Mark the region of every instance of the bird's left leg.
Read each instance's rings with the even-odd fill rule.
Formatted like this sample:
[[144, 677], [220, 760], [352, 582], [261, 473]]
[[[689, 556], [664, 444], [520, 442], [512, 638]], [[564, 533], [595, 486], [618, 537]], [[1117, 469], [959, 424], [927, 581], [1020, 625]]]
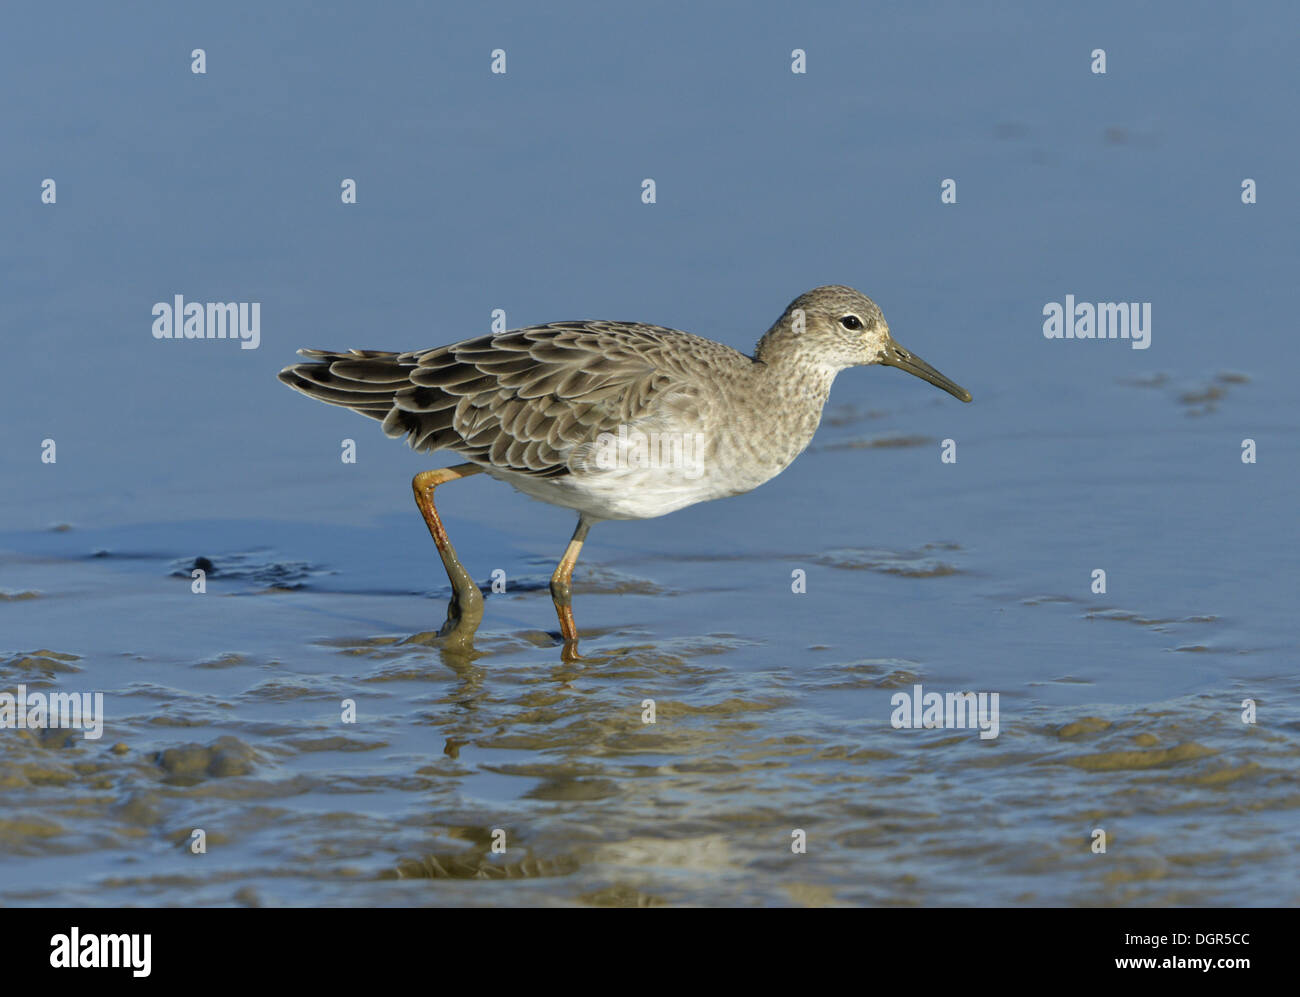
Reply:
[[470, 462], [458, 466], [427, 471], [416, 474], [412, 482], [415, 499], [438, 550], [452, 587], [452, 596], [449, 602], [447, 619], [440, 631], [440, 635], [451, 638], [454, 642], [468, 647], [481, 621], [483, 613], [483, 595], [467, 571], [461, 564], [443, 526], [433, 501], [433, 491], [439, 484], [480, 473], [483, 468]]
[[585, 516], [580, 515], [579, 521], [571, 540], [550, 581], [550, 588], [560, 625], [564, 647], [562, 656], [565, 661], [573, 661], [580, 657], [577, 652], [578, 634], [572, 611], [571, 596], [571, 582], [573, 570], [591, 525]]

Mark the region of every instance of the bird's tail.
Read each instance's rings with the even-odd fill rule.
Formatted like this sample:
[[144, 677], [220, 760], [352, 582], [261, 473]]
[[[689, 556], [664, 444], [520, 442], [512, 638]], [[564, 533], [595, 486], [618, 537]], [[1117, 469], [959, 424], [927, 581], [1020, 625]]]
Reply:
[[398, 363], [399, 353], [370, 350], [335, 351], [304, 349], [298, 352], [313, 361], [295, 364], [284, 368], [278, 375], [279, 379], [293, 388], [320, 401], [349, 408], [382, 422], [394, 408], [396, 392], [410, 387], [409, 374], [415, 364], [411, 361]]

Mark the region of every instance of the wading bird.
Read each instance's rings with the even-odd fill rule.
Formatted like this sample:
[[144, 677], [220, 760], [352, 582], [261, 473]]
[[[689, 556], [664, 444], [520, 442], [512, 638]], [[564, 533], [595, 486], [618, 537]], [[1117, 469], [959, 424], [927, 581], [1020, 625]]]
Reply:
[[466, 462], [420, 473], [412, 480], [415, 498], [446, 569], [453, 590], [442, 634], [452, 647], [468, 648], [483, 615], [483, 595], [458, 559], [434, 505], [435, 487], [482, 471], [537, 499], [578, 511], [578, 526], [549, 583], [567, 659], [576, 658], [578, 634], [571, 607], [571, 574], [591, 525], [604, 520], [652, 518], [706, 500], [745, 493], [780, 473], [809, 446], [836, 374], [849, 366], [880, 364], [899, 367], [969, 403], [971, 394], [896, 343], [877, 304], [846, 286], [822, 286], [797, 297], [759, 341], [752, 357], [709, 339], [666, 328], [630, 322], [570, 321], [534, 326], [413, 352], [301, 350], [309, 361], [284, 368], [279, 379], [315, 399], [356, 410], [381, 422], [386, 436], [404, 437], [417, 452], [452, 451]]

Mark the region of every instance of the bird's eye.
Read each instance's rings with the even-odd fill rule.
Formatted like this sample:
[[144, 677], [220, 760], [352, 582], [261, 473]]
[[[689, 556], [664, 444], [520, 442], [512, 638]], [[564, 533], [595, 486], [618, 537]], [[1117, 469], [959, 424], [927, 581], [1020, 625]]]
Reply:
[[849, 314], [841, 317], [840, 322], [845, 328], [852, 330], [857, 330], [863, 327], [860, 319], [855, 315]]

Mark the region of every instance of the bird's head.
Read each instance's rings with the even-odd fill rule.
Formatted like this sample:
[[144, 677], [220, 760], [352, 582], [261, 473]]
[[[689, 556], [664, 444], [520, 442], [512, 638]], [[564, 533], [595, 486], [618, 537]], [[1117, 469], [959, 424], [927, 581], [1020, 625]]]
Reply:
[[972, 401], [970, 393], [894, 341], [880, 308], [871, 299], [849, 286], [829, 285], [816, 288], [796, 298], [778, 321], [759, 343], [756, 358], [768, 362], [781, 356], [797, 356], [804, 362], [812, 362], [839, 370], [851, 366], [877, 364], [898, 367], [943, 389], [964, 402]]

